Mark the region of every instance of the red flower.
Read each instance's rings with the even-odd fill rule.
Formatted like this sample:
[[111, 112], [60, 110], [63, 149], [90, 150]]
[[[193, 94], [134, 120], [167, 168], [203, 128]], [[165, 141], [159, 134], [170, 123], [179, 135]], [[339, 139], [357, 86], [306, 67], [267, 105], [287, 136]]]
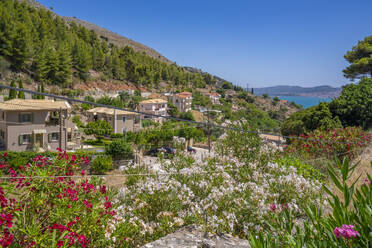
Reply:
[[8, 153], [6, 152], [4, 152], [3, 156], [6, 157], [8, 157]]

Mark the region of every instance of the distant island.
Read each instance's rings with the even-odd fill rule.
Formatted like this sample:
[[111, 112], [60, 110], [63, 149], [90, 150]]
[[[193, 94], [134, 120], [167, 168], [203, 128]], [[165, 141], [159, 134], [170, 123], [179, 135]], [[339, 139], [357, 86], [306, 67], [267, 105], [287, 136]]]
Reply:
[[268, 87], [258, 88], [254, 88], [254, 93], [257, 95], [263, 95], [263, 94], [279, 96], [302, 96], [311, 97], [330, 98], [338, 97], [341, 92], [342, 88], [340, 87], [333, 87], [325, 85], [323, 86], [310, 87], [292, 86], [285, 85], [281, 85], [279, 86]]

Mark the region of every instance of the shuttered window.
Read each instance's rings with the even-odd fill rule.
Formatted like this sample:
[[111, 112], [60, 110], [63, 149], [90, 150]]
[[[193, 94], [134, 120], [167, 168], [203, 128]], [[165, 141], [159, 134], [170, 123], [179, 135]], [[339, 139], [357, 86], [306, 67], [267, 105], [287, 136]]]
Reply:
[[48, 136], [48, 142], [51, 143], [49, 142], [54, 142], [59, 141], [59, 133], [57, 132], [53, 132], [55, 133], [49, 133]]
[[20, 145], [29, 144], [31, 143], [31, 134], [21, 134], [19, 137], [19, 143]]
[[33, 114], [31, 113], [20, 113], [19, 116], [19, 122], [22, 123], [32, 123], [33, 121]]

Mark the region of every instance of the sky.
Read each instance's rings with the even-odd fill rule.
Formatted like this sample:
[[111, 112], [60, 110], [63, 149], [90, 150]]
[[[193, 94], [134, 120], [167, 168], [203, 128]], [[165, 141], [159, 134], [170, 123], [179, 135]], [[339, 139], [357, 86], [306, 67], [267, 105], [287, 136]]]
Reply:
[[297, 85], [306, 87], [322, 85], [340, 86], [350, 82], [342, 76], [342, 71], [348, 64], [343, 55], [365, 37], [372, 34], [372, 1], [368, 0], [233, 0], [226, 1], [214, 0], [190, 0], [186, 1], [168, 0], [137, 0], [133, 1], [119, 0], [38, 0], [47, 7], [52, 7], [59, 15], [76, 17], [93, 23], [148, 46], [156, 50], [179, 65], [196, 67], [244, 87], [262, 87], [278, 85]]

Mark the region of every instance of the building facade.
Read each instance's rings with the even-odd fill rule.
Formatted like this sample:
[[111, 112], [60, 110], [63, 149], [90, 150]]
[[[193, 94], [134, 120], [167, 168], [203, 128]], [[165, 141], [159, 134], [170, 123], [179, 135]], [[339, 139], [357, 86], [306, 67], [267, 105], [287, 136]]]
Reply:
[[92, 122], [98, 120], [103, 120], [109, 123], [112, 127], [114, 133], [119, 133], [123, 134], [128, 131], [135, 132], [139, 131], [142, 127], [141, 121], [140, 114], [126, 111], [109, 108], [102, 107], [99, 107], [88, 110], [88, 121]]
[[181, 93], [175, 94], [171, 94], [166, 97], [168, 97], [168, 101], [172, 102], [173, 106], [174, 104], [180, 112], [186, 112], [191, 111], [192, 107], [192, 93], [188, 92], [183, 92]]
[[139, 105], [139, 111], [142, 112], [147, 113], [152, 115], [144, 115], [144, 119], [150, 119], [157, 122], [162, 122], [166, 119], [160, 117], [150, 116], [153, 115], [166, 116], [167, 116], [167, 112], [168, 106], [167, 101], [163, 99], [148, 99], [150, 100], [145, 100], [140, 102]]
[[[66, 120], [68, 116], [68, 111], [71, 107], [67, 102], [62, 101], [27, 99], [14, 99], [0, 104], [0, 141], [1, 149], [5, 150], [16, 151], [39, 150], [55, 150], [59, 147], [60, 142], [63, 150], [68, 150], [68, 142], [73, 142], [76, 137], [77, 130], [71, 121]], [[61, 123], [59, 113], [61, 113]]]

